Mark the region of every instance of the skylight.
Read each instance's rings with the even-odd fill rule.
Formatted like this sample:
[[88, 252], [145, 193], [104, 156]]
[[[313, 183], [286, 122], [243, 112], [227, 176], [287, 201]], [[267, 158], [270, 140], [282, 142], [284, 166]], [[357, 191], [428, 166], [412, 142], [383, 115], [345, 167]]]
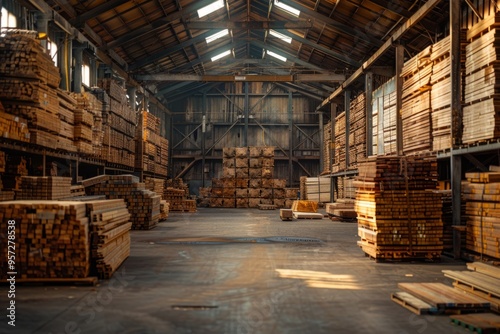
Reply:
[[294, 16], [299, 17], [300, 13], [300, 11], [284, 3], [277, 1], [279, 0], [274, 0], [274, 4], [279, 8], [285, 11]]
[[270, 35], [274, 36], [278, 38], [287, 43], [291, 43], [292, 42], [292, 38], [285, 35], [276, 31], [271, 29], [270, 31]]
[[224, 7], [224, 0], [218, 0], [202, 8], [197, 11], [200, 18], [209, 14], [223, 7]]
[[208, 37], [206, 39], [207, 44], [208, 44], [220, 38], [229, 34], [229, 33], [228, 29], [225, 29]]
[[269, 55], [278, 59], [284, 62], [288, 61], [287, 60], [287, 58], [277, 54], [276, 53], [269, 50], [266, 50], [267, 54], [269, 54]]
[[231, 53], [231, 50], [226, 50], [228, 51], [225, 51], [211, 58], [212, 62], [216, 62], [215, 61], [228, 55]]

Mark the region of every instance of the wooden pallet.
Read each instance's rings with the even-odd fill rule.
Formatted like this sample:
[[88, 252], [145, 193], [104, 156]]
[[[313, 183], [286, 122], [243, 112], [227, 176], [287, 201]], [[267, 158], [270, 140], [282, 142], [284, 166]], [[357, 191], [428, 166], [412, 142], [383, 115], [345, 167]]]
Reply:
[[466, 328], [472, 332], [476, 332], [479, 334], [500, 333], [500, 316], [490, 313], [477, 313], [479, 314], [456, 315], [450, 316], [451, 322], [459, 326]]
[[430, 314], [435, 314], [440, 313], [439, 309], [425, 302], [409, 293], [405, 292], [396, 292], [391, 294], [391, 300], [400, 305], [406, 308], [414, 313], [419, 315]]

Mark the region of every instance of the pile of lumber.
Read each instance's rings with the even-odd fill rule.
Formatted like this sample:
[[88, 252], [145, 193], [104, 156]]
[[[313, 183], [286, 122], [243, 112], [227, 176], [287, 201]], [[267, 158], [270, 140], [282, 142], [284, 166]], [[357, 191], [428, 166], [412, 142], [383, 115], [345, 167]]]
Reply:
[[500, 45], [498, 24], [500, 23], [500, 14], [495, 13], [471, 27], [467, 32], [467, 39], [470, 43], [466, 47], [466, 62], [465, 67], [466, 71], [465, 86], [465, 105], [463, 108], [463, 126], [462, 143], [468, 144], [495, 139], [500, 137], [500, 115], [498, 107], [499, 101], [497, 87], [499, 83], [497, 79], [499, 72], [497, 65], [497, 59], [499, 59], [498, 49]]
[[356, 168], [357, 164], [366, 158], [366, 110], [365, 93], [361, 93], [354, 99], [350, 103], [350, 107], [349, 122], [350, 126], [349, 139], [349, 166], [352, 168]]
[[22, 176], [20, 191], [16, 194], [16, 199], [21, 200], [53, 200], [66, 199], [71, 197], [71, 177], [66, 177], [52, 176], [48, 177], [34, 176]]
[[402, 109], [403, 150], [405, 154], [432, 150], [431, 123], [431, 76], [432, 72], [431, 49], [432, 46], [429, 46], [414, 57], [407, 61], [402, 68], [401, 76], [403, 80]]
[[217, 179], [212, 179], [212, 184], [210, 198], [210, 207], [241, 208], [258, 208], [260, 204], [269, 205], [275, 205], [278, 209], [285, 206], [285, 194], [286, 180], [282, 179], [273, 179], [274, 169], [274, 147], [262, 147], [252, 146], [250, 147], [228, 147], [223, 149], [223, 178]]
[[324, 203], [331, 201], [331, 178], [318, 176], [319, 177], [307, 177], [303, 176], [305, 177], [300, 177], [300, 183], [301, 199], [307, 200], [311, 200]]
[[[104, 153], [108, 151], [108, 147], [103, 147], [105, 120], [107, 120], [107, 112], [105, 107], [106, 105], [96, 96], [98, 93], [85, 92], [81, 93], [72, 93], [72, 97], [76, 100], [76, 105], [75, 114], [86, 114], [87, 124], [90, 122], [90, 115], [94, 116], [91, 126], [92, 135], [91, 140], [91, 147], [89, 147], [88, 142], [84, 140], [78, 144], [80, 151], [85, 150], [87, 151], [84, 153], [91, 153], [104, 160], [106, 160], [108, 156]], [[99, 95], [103, 100], [107, 100], [103, 91]], [[81, 117], [76, 117], [76, 120], [81, 119]]]
[[130, 231], [132, 223], [129, 222], [130, 216], [127, 206], [123, 199], [114, 199], [112, 200], [101, 200], [85, 202], [88, 217], [90, 217], [90, 232], [92, 267], [95, 268], [98, 277], [106, 279], [111, 277], [114, 273], [130, 254]]
[[162, 221], [163, 221], [167, 220], [169, 213], [169, 211], [170, 203], [165, 200], [161, 200], [160, 203], [160, 216], [159, 220]]
[[98, 85], [105, 91], [96, 91], [96, 95], [103, 105], [104, 114], [104, 126], [103, 149], [101, 152], [101, 158], [111, 163], [132, 167], [135, 167], [135, 156], [136, 144], [135, 140], [137, 116], [134, 110], [128, 105], [126, 91], [119, 83], [112, 79], [100, 79]]
[[19, 141], [30, 142], [30, 135], [27, 120], [21, 117], [0, 111], [0, 136], [3, 138], [7, 138]]
[[[57, 93], [60, 80], [59, 72], [52, 60], [45, 52], [39, 41], [35, 39], [36, 32], [19, 30], [7, 31], [0, 44], [0, 99], [5, 113], [22, 118], [28, 125], [28, 129], [30, 133], [29, 142], [52, 148], [58, 147], [58, 135], [61, 129], [61, 123], [58, 115], [59, 111], [59, 103]], [[26, 134], [20, 131], [18, 127], [14, 126], [12, 135], [4, 133], [5, 137], [26, 141]]]
[[489, 170], [498, 170], [489, 172], [466, 173], [467, 181], [463, 181], [462, 186], [462, 190], [463, 196], [466, 202], [466, 224], [467, 228], [466, 245], [466, 250], [500, 260], [500, 248], [499, 250], [500, 239], [500, 168], [491, 166]]
[[63, 150], [70, 152], [77, 152], [77, 146], [74, 140], [75, 130], [74, 126], [75, 122], [75, 109], [77, 105], [77, 101], [73, 97], [71, 93], [58, 89], [57, 93], [59, 101], [59, 111], [58, 115], [60, 120], [60, 129], [57, 140], [57, 148]]
[[162, 197], [163, 198], [165, 190], [165, 180], [163, 179], [156, 178], [150, 177], [146, 177], [144, 180], [146, 189], [147, 189], [156, 193]]
[[[16, 225], [16, 231], [15, 246], [16, 260], [15, 267], [11, 270], [17, 272], [17, 278], [81, 278], [89, 276], [90, 260], [89, 224], [85, 204], [81, 202], [31, 201], [13, 201], [0, 203], [0, 227], [3, 231], [7, 231], [8, 220], [15, 219]], [[5, 242], [0, 249], [1, 268], [9, 268], [7, 262], [7, 246]], [[5, 279], [9, 270], [2, 270], [1, 277]]]
[[326, 174], [330, 174], [331, 170], [331, 165], [333, 161], [332, 158], [331, 154], [332, 140], [332, 124], [330, 120], [324, 127], [324, 132], [323, 136], [324, 140], [323, 145], [323, 168], [322, 175]]
[[127, 204], [128, 210], [131, 216], [130, 220], [132, 223], [132, 229], [150, 229], [156, 227], [160, 217], [160, 205], [161, 197], [155, 193], [146, 189], [144, 183], [140, 183], [138, 178], [132, 175], [103, 175], [81, 181], [86, 188], [86, 193], [93, 195], [105, 195], [107, 199], [124, 199]]
[[357, 217], [357, 213], [354, 206], [355, 202], [354, 199], [337, 199], [337, 201], [332, 203], [327, 203], [325, 206], [326, 212], [332, 220], [351, 220], [355, 221]]
[[168, 140], [160, 135], [161, 119], [146, 111], [142, 111], [140, 124], [137, 128], [136, 168], [148, 172], [164, 176], [167, 176], [168, 154]]
[[337, 176], [335, 185], [336, 187], [334, 190], [334, 197], [337, 199], [354, 199], [356, 196], [356, 189], [354, 185], [354, 178], [345, 176], [346, 177], [338, 177]]
[[357, 189], [355, 206], [358, 222], [358, 234], [361, 239], [358, 244], [366, 254], [376, 259], [398, 259], [439, 258], [443, 248], [442, 238], [443, 232], [441, 194], [427, 189], [436, 189], [437, 161], [435, 156], [377, 156], [368, 158], [366, 162], [359, 164], [359, 175], [356, 180], [355, 185]]
[[396, 154], [396, 104], [395, 77], [394, 77], [382, 85], [373, 92], [372, 110], [373, 138], [373, 152], [379, 154]]
[[292, 213], [292, 217], [296, 219], [323, 219], [323, 214], [317, 212], [318, 206], [318, 202], [310, 200], [295, 200], [292, 204], [291, 209]]
[[196, 205], [196, 201], [188, 199], [189, 195], [189, 186], [183, 182], [182, 178], [178, 178], [174, 179], [169, 179], [165, 181], [165, 188], [163, 197], [169, 204], [169, 211], [193, 212], [197, 211]]
[[345, 111], [336, 116], [335, 121], [335, 140], [334, 145], [335, 149], [334, 158], [333, 156], [334, 161], [332, 165], [332, 172], [334, 173], [346, 170], [346, 137], [346, 122]]

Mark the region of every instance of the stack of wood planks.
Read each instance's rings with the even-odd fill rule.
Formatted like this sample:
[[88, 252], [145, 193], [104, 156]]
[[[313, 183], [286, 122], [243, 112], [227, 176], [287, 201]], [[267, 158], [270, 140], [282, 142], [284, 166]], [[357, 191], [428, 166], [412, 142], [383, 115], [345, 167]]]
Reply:
[[334, 145], [335, 149], [334, 158], [333, 156], [334, 161], [332, 165], [332, 172], [334, 173], [346, 170], [346, 148], [345, 150], [346, 142], [346, 122], [345, 111], [336, 116], [335, 121], [335, 140]]
[[7, 138], [24, 142], [30, 142], [30, 135], [27, 120], [21, 117], [0, 111], [0, 136], [3, 138]]
[[124, 199], [127, 204], [127, 207], [131, 215], [130, 219], [132, 223], [132, 229], [150, 229], [156, 227], [160, 217], [160, 205], [161, 197], [155, 193], [146, 189], [144, 183], [140, 183], [138, 177], [131, 175], [103, 175], [81, 181], [86, 188], [86, 192], [92, 195], [105, 195], [107, 199]]
[[95, 268], [98, 277], [106, 279], [110, 278], [123, 262], [130, 254], [130, 231], [132, 223], [129, 222], [130, 216], [127, 206], [123, 199], [114, 199], [112, 200], [105, 200], [89, 201], [85, 202], [87, 214], [90, 219], [90, 234], [91, 248], [92, 268]]
[[350, 103], [350, 113], [349, 122], [350, 126], [349, 143], [349, 165], [351, 169], [357, 167], [358, 162], [364, 161], [366, 157], [366, 110], [365, 93], [361, 93], [354, 99]]
[[429, 151], [432, 149], [431, 126], [431, 76], [432, 72], [431, 49], [431, 45], [406, 62], [402, 69], [401, 76], [403, 80], [402, 109], [401, 115], [402, 119], [403, 141], [403, 152], [406, 154], [424, 151]]
[[212, 189], [210, 195], [210, 207], [243, 208], [258, 208], [260, 204], [267, 205], [273, 205], [278, 208], [284, 207], [286, 194], [285, 190], [286, 184], [286, 179], [273, 179], [274, 169], [274, 147], [259, 146], [253, 146], [249, 147], [228, 147], [223, 149], [223, 177], [219, 179], [212, 179]]
[[490, 170], [499, 170], [488, 172], [466, 173], [467, 181], [462, 181], [462, 191], [466, 204], [467, 233], [466, 240], [466, 250], [497, 259], [500, 259], [500, 190], [500, 168], [496, 167], [490, 167]]
[[467, 40], [469, 43], [466, 47], [466, 61], [465, 68], [466, 72], [465, 85], [465, 105], [463, 108], [463, 126], [462, 143], [468, 144], [495, 139], [500, 137], [500, 115], [498, 107], [499, 101], [497, 87], [499, 83], [497, 79], [499, 72], [497, 64], [499, 57], [498, 49], [500, 45], [499, 31], [500, 13], [495, 13], [471, 27], [467, 32]]
[[331, 135], [332, 137], [332, 125], [331, 121], [324, 126], [323, 141], [323, 168], [322, 175], [326, 174], [330, 174], [331, 170], [331, 165], [333, 161], [331, 156], [332, 140]]
[[285, 188], [285, 208], [290, 208], [293, 202], [293, 201], [298, 199], [299, 188]]
[[126, 91], [119, 83], [112, 79], [100, 79], [98, 85], [106, 91], [96, 94], [103, 104], [103, 109], [106, 115], [102, 117], [105, 119], [103, 145], [104, 147], [101, 153], [102, 157], [109, 162], [130, 167], [135, 167], [135, 159], [136, 141], [135, 141], [137, 117], [135, 112], [127, 103]]
[[[168, 154], [168, 140], [160, 135], [161, 119], [146, 111], [142, 111], [141, 124], [137, 128], [137, 141], [136, 168], [141, 169], [144, 171], [164, 176], [167, 176]], [[142, 157], [138, 154], [142, 151]]]
[[356, 221], [357, 213], [354, 207], [355, 202], [354, 199], [337, 199], [337, 201], [332, 203], [325, 204], [326, 212], [332, 220], [345, 220]]
[[[93, 116], [91, 127], [92, 134], [91, 141], [91, 149], [87, 144], [89, 140], [82, 140], [82, 143], [78, 144], [79, 148], [87, 151], [83, 153], [91, 153], [97, 157], [107, 161], [107, 155], [108, 147], [103, 147], [104, 135], [104, 130], [105, 117], [107, 117], [107, 113], [105, 109], [105, 105], [102, 101], [98, 99], [96, 95], [89, 92], [79, 93], [72, 93], [72, 96], [76, 101], [75, 117], [78, 114], [85, 115], [88, 125], [90, 122], [90, 115]], [[100, 96], [103, 97], [105, 93], [101, 92]], [[79, 116], [75, 119], [80, 119], [84, 116]]]
[[344, 177], [340, 177], [336, 178], [336, 189], [334, 189], [334, 198], [341, 199], [355, 199], [356, 195], [356, 189], [354, 185], [354, 179], [355, 178], [346, 176]]
[[165, 181], [165, 187], [164, 194], [163, 198], [169, 203], [169, 211], [193, 212], [197, 211], [196, 205], [196, 201], [188, 199], [189, 193], [189, 188], [187, 184], [186, 185], [180, 177], [175, 179], [170, 179]]
[[163, 198], [165, 190], [165, 181], [166, 180], [157, 178], [149, 177], [145, 177], [144, 180], [146, 189], [147, 189], [156, 193], [162, 197]]
[[16, 199], [23, 200], [56, 200], [71, 198], [71, 177], [66, 177], [52, 176], [48, 177], [28, 176], [22, 176], [21, 183], [20, 192], [17, 192]]
[[373, 152], [377, 154], [396, 154], [396, 104], [395, 77], [383, 84], [373, 92], [372, 106], [373, 140]]
[[323, 203], [331, 201], [331, 178], [318, 176], [319, 177], [300, 177], [301, 199], [308, 200], [312, 200], [318, 202], [323, 202]]
[[418, 156], [381, 156], [369, 157], [366, 162], [359, 164], [359, 175], [355, 183], [357, 189], [355, 206], [358, 220], [358, 234], [361, 239], [358, 244], [366, 254], [376, 259], [412, 259], [425, 258], [432, 259], [440, 257], [443, 247], [442, 239], [443, 231], [441, 194], [427, 190], [436, 188], [437, 161], [435, 156]]
[[[14, 219], [16, 223], [16, 232], [15, 247], [16, 259], [15, 270], [18, 278], [82, 278], [88, 276], [90, 267], [89, 221], [86, 212], [85, 203], [79, 202], [37, 201], [32, 200], [28, 201], [13, 201], [0, 203], [0, 226], [3, 231], [7, 231], [8, 221]], [[7, 248], [6, 244], [0, 250], [1, 268], [8, 268], [7, 261]], [[1, 276], [5, 280], [8, 270], [2, 270]]]
[[[59, 72], [52, 60], [45, 52], [39, 41], [35, 39], [36, 31], [11, 30], [2, 37], [0, 44], [0, 99], [5, 113], [19, 117], [27, 121], [30, 134], [29, 139], [31, 143], [53, 148], [57, 146], [59, 133], [61, 129], [61, 123], [58, 115], [59, 111], [59, 103], [57, 93], [60, 80]], [[12, 138], [26, 140], [26, 133], [20, 132], [18, 127], [13, 128]]]
[[77, 102], [71, 94], [58, 88], [57, 93], [59, 101], [59, 111], [58, 115], [60, 120], [60, 129], [57, 140], [58, 140], [56, 148], [66, 151], [71, 152], [77, 152], [77, 146], [74, 140], [75, 130], [74, 126], [75, 122], [75, 109], [77, 105]]
[[160, 203], [160, 216], [159, 220], [162, 221], [168, 220], [167, 219], [169, 214], [170, 208], [169, 210], [170, 204], [170, 203], [165, 200], [161, 200]]

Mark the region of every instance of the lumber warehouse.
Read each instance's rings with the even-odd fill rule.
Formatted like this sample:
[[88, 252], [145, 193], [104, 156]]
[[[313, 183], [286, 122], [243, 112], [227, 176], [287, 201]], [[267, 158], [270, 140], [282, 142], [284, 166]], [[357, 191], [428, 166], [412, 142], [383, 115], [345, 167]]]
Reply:
[[325, 333], [498, 332], [500, 328], [500, 121], [498, 76], [500, 8], [495, 0], [413, 0], [391, 1], [369, 0], [157, 0], [0, 0], [0, 279], [8, 293], [0, 295], [0, 308], [5, 310], [0, 332], [41, 333], [211, 333]]

